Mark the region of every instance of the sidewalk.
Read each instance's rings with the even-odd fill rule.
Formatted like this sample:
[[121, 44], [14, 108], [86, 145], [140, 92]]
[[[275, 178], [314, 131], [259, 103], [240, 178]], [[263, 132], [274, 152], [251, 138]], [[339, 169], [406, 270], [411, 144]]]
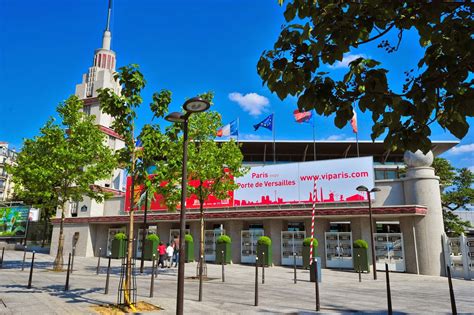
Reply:
[[[120, 265], [120, 260], [112, 260], [109, 295], [104, 295], [105, 277], [107, 259], [101, 258], [101, 273], [96, 275], [97, 258], [75, 258], [74, 269], [70, 279], [70, 291], [64, 292], [66, 272], [59, 273], [51, 271], [54, 257], [43, 254], [35, 254], [35, 269], [31, 289], [27, 289], [31, 253], [28, 253], [24, 272], [20, 271], [24, 252], [6, 251], [3, 267], [0, 272], [0, 314], [94, 314], [90, 306], [116, 302]], [[259, 271], [259, 307], [254, 306], [255, 267], [235, 264], [226, 266], [225, 283], [221, 282], [221, 265], [207, 264], [209, 281], [204, 281], [203, 302], [198, 302], [198, 281], [188, 278], [196, 274], [196, 263], [186, 264], [185, 299], [185, 314], [242, 314], [275, 313], [310, 314], [315, 311], [315, 294], [314, 283], [309, 282], [309, 273], [305, 270], [297, 270], [298, 284], [293, 284], [293, 268], [275, 267], [265, 269], [265, 284], [261, 284], [261, 267]], [[323, 269], [323, 281], [320, 287], [322, 313], [353, 313], [357, 312], [377, 314], [386, 313], [386, 298], [385, 273], [379, 273], [379, 280], [374, 281], [371, 274], [363, 274], [361, 284], [356, 273]], [[390, 273], [393, 313], [451, 313], [447, 278]], [[154, 298], [149, 299], [150, 276], [151, 262], [146, 262], [145, 275], [137, 275], [138, 296], [136, 300], [143, 300], [164, 308], [156, 314], [175, 314], [177, 268], [159, 269], [159, 274], [155, 281]], [[474, 281], [453, 279], [458, 313], [474, 313]]]

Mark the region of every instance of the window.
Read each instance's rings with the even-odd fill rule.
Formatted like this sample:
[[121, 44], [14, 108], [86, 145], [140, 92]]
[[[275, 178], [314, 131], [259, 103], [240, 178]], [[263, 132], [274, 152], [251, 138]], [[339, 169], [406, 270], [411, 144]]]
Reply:
[[110, 149], [115, 150], [115, 144], [116, 140], [115, 137], [109, 135], [108, 140], [108, 144], [109, 148], [112, 148]]
[[85, 105], [83, 108], [83, 112], [88, 116], [92, 115], [91, 114], [91, 106], [89, 105]]
[[78, 211], [78, 202], [71, 201], [69, 204], [70, 211], [71, 217], [77, 217]]

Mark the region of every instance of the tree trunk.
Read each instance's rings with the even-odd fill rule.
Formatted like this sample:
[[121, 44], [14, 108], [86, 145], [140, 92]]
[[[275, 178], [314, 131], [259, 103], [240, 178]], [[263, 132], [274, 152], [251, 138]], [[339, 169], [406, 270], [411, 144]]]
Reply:
[[63, 258], [64, 238], [64, 232], [63, 228], [65, 217], [65, 212], [66, 202], [63, 202], [61, 208], [61, 215], [60, 228], [58, 246], [56, 257], [54, 261], [53, 271], [62, 271], [63, 267]]
[[46, 208], [45, 210], [44, 217], [44, 227], [42, 239], [42, 243], [41, 247], [44, 248], [45, 244], [45, 241], [48, 236], [49, 228], [49, 212]]
[[202, 301], [203, 279], [203, 266], [205, 262], [204, 241], [204, 218], [203, 201], [200, 200], [200, 252], [199, 273], [199, 301]]

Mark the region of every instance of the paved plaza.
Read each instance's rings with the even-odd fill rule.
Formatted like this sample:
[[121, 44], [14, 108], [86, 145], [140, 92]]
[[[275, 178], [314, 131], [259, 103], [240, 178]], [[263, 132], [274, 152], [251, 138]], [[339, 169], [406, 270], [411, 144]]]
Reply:
[[[120, 260], [112, 260], [112, 270], [109, 295], [104, 294], [107, 259], [101, 259], [100, 275], [96, 275], [97, 258], [75, 257], [74, 271], [70, 279], [70, 291], [64, 292], [66, 272], [59, 273], [51, 271], [54, 257], [44, 254], [35, 254], [35, 269], [31, 289], [27, 289], [31, 253], [27, 253], [27, 261], [24, 272], [20, 270], [24, 252], [18, 251], [6, 251], [3, 267], [0, 271], [0, 314], [93, 314], [92, 306], [116, 302], [120, 264]], [[259, 284], [259, 306], [254, 307], [254, 289], [255, 267], [237, 264], [225, 266], [225, 284], [221, 279], [221, 265], [207, 264], [209, 280], [204, 283], [203, 302], [198, 302], [198, 281], [190, 278], [196, 273], [196, 263], [186, 264], [185, 301], [184, 309], [186, 314], [230, 314], [275, 313], [307, 314], [315, 312], [315, 297], [314, 283], [308, 282], [309, 272], [301, 269], [297, 271], [298, 282], [294, 285], [292, 268], [274, 267], [265, 269], [265, 284]], [[368, 313], [377, 314], [386, 313], [386, 286], [384, 273], [379, 273], [379, 279], [374, 281], [371, 274], [362, 274], [362, 282], [358, 282], [358, 276], [355, 272], [323, 269], [323, 281], [320, 286], [321, 306], [321, 313]], [[447, 278], [397, 273], [390, 273], [393, 309], [395, 314], [414, 313], [451, 313]], [[149, 298], [151, 262], [146, 262], [146, 274], [137, 276], [138, 299], [160, 306], [163, 310], [159, 314], [175, 314], [177, 269], [160, 269], [155, 282], [154, 298]], [[474, 282], [454, 278], [453, 282], [458, 313], [474, 313]], [[261, 278], [261, 267], [258, 274]]]

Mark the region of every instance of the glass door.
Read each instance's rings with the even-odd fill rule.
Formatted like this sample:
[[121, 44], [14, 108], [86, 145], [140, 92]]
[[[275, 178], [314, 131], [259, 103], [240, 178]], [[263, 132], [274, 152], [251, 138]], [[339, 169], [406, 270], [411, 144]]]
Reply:
[[349, 269], [353, 268], [352, 249], [352, 232], [325, 232], [326, 248], [326, 266], [329, 268], [342, 268]]
[[387, 263], [390, 271], [394, 271], [405, 272], [405, 262], [404, 255], [403, 238], [401, 233], [374, 233], [375, 254], [376, 258], [376, 264], [377, 270], [385, 270], [385, 263]]
[[[138, 232], [137, 244], [136, 251], [136, 256], [137, 258], [141, 258], [142, 253], [143, 243], [142, 245], [143, 235], [145, 230], [140, 228]], [[157, 227], [155, 226], [151, 226], [148, 230], [148, 235], [151, 234], [157, 234]]]
[[109, 228], [108, 232], [107, 247], [106, 252], [106, 256], [111, 256], [112, 252], [111, 253], [112, 247], [112, 242], [116, 233], [122, 233], [126, 234], [126, 228], [124, 227], [121, 228]]
[[296, 264], [299, 266], [303, 265], [302, 252], [303, 241], [306, 235], [305, 231], [281, 231], [281, 265], [289, 265], [294, 266], [294, 260], [293, 253], [296, 253]]
[[215, 256], [216, 246], [216, 241], [219, 236], [225, 234], [225, 230], [217, 229], [213, 230], [206, 230], [205, 233], [205, 240], [204, 247], [205, 257], [205, 261], [209, 261], [214, 262], [216, 258]]
[[264, 235], [264, 229], [253, 229], [249, 230], [241, 230], [241, 263], [255, 263], [256, 259], [257, 242], [260, 237]]

